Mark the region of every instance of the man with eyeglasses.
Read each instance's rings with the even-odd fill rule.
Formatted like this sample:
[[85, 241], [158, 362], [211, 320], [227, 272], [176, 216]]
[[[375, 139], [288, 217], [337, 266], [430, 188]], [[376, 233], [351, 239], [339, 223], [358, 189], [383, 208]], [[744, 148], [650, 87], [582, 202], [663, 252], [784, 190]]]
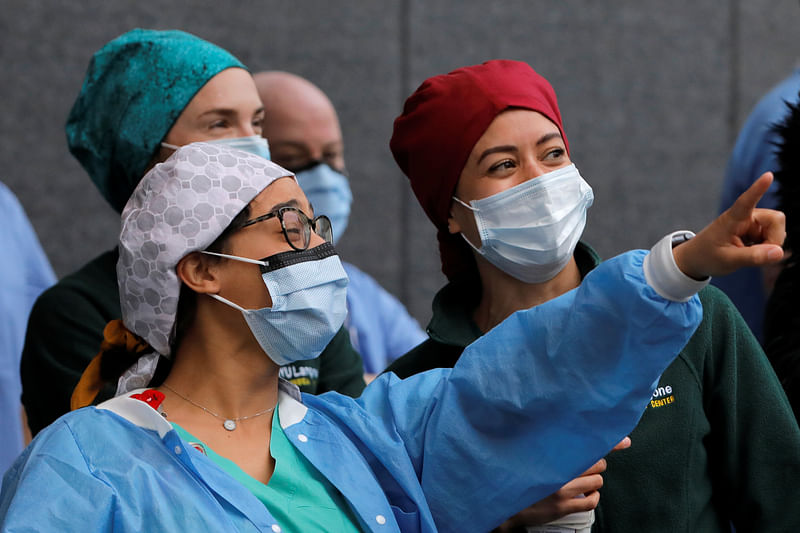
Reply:
[[[265, 109], [262, 135], [269, 140], [272, 160], [295, 173], [299, 184], [309, 199], [317, 215], [324, 214], [331, 220], [334, 242], [341, 238], [347, 226], [352, 199], [345, 167], [342, 135], [336, 111], [327, 96], [308, 80], [286, 72], [271, 71], [254, 74], [254, 79]], [[379, 285], [373, 278], [350, 263], [342, 262], [350, 280], [347, 293], [348, 318], [345, 324], [350, 334], [351, 343], [361, 354], [367, 379], [383, 370], [392, 361], [426, 339], [426, 335], [400, 302]]]

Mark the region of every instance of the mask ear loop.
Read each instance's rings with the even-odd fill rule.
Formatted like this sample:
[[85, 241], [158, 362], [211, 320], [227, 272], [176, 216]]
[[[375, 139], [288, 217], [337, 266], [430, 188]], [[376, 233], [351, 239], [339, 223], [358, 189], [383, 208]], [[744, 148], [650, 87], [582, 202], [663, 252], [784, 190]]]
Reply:
[[245, 314], [248, 310], [243, 308], [227, 299], [217, 294], [208, 293], [208, 297], [209, 296], [235, 309]]
[[[254, 264], [265, 267], [269, 265], [269, 261], [264, 261], [251, 259], [232, 255], [208, 251], [204, 250], [200, 253], [221, 257], [246, 263]], [[207, 295], [243, 313], [246, 313], [251, 310], [246, 309], [219, 295], [210, 293]]]
[[201, 253], [216, 256], [234, 260], [266, 267], [270, 265], [268, 261], [256, 260], [237, 256], [214, 252], [208, 251], [201, 251]]
[[480, 210], [479, 209], [468, 204], [464, 202], [455, 196], [452, 196], [453, 201], [454, 200], [468, 209], [474, 212], [478, 212]]
[[[482, 251], [482, 247], [480, 248], [476, 247], [469, 239], [467, 239], [463, 232], [459, 232], [459, 234], [468, 245], [479, 254], [483, 256], [484, 252]], [[467, 204], [455, 196], [452, 196], [452, 199], [465, 207], [470, 210], [474, 212], [479, 212], [479, 209]]]
[[477, 248], [473, 243], [469, 241], [463, 233], [459, 233], [459, 234], [468, 245], [479, 254], [483, 256], [485, 254], [482, 250], [482, 248]]

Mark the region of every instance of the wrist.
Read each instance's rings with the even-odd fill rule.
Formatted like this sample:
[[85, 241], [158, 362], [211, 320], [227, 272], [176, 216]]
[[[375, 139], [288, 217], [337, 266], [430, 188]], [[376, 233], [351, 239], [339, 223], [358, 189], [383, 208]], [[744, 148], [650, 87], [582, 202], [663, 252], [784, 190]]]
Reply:
[[[692, 278], [691, 274], [697, 274], [687, 262], [685, 253], [693, 243], [686, 242], [694, 236], [693, 232], [681, 231], [667, 235], [654, 245], [650, 252], [645, 258], [644, 265], [645, 277], [648, 283], [660, 296], [673, 301], [687, 301], [698, 291], [708, 284], [710, 277], [700, 280]], [[678, 243], [674, 249], [672, 243]]]
[[[671, 234], [672, 253], [676, 266], [682, 274], [696, 281], [706, 281], [709, 277], [697, 263], [696, 259], [699, 255], [695, 248], [701, 243], [690, 240], [694, 237], [694, 233], [681, 231]], [[686, 236], [687, 232], [690, 236]]]

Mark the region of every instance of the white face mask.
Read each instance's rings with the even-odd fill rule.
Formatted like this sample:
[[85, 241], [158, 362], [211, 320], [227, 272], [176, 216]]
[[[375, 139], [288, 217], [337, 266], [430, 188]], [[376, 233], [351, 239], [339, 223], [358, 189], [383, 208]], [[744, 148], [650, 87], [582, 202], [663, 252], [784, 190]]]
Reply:
[[497, 268], [524, 282], [531, 283], [542, 283], [555, 277], [566, 265], [571, 257], [585, 226], [586, 212], [593, 202], [593, 193], [591, 188], [582, 178], [573, 164], [548, 173], [486, 198], [471, 201], [469, 205], [454, 196], [453, 199], [473, 211], [481, 241], [481, 247], [477, 248], [464, 237], [468, 244]]

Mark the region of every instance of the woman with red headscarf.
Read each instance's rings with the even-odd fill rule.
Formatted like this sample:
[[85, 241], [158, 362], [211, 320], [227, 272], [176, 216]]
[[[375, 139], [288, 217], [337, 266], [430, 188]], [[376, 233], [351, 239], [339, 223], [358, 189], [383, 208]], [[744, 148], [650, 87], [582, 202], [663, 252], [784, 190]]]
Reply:
[[[464, 348], [517, 311], [540, 305], [577, 287], [601, 259], [581, 238], [593, 193], [571, 160], [555, 94], [549, 83], [524, 62], [491, 61], [428, 79], [407, 99], [402, 115], [396, 119], [390, 148], [426, 213], [437, 227], [443, 271], [450, 281], [435, 297], [428, 340], [388, 368], [402, 378], [432, 368], [454, 366]], [[757, 342], [727, 299], [711, 286], [700, 291], [705, 319], [677, 360], [664, 372], [647, 409], [631, 436], [634, 446], [610, 455], [604, 481], [599, 476], [603, 463], [563, 487], [561, 491], [512, 518], [502, 527], [531, 526], [576, 511], [589, 511], [597, 505], [599, 486], [605, 485], [594, 530], [633, 531], [729, 531], [731, 521], [739, 531], [800, 531], [800, 513], [787, 513], [788, 482], [800, 473], [800, 433], [779, 385]], [[768, 237], [769, 217], [781, 215], [753, 208], [745, 197], [761, 197], [772, 179], [764, 176], [714, 224], [729, 225], [722, 249], [736, 264], [773, 262], [781, 254], [768, 247], [743, 245]], [[688, 231], [671, 234], [661, 246], [674, 247], [675, 260], [700, 244]], [[560, 523], [571, 531], [589, 528], [595, 518], [589, 513], [569, 516]]]

